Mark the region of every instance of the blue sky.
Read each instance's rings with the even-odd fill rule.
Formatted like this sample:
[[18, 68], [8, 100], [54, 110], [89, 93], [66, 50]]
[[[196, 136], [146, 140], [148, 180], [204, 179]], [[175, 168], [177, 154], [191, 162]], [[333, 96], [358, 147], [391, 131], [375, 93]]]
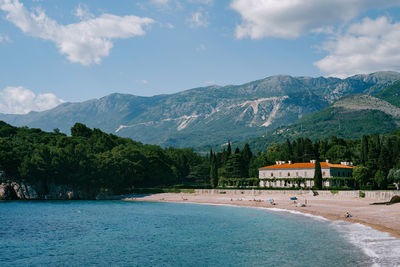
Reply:
[[223, 0], [151, 0], [143, 1], [125, 0], [117, 1], [95, 0], [88, 1], [26, 0], [0, 0], [0, 113], [23, 113], [51, 108], [63, 101], [81, 101], [104, 96], [116, 92], [146, 96], [172, 93], [196, 87], [211, 85], [239, 84], [277, 74], [287, 74], [295, 76], [333, 76], [344, 77], [359, 73], [368, 73], [381, 70], [400, 70], [400, 1], [396, 0]]

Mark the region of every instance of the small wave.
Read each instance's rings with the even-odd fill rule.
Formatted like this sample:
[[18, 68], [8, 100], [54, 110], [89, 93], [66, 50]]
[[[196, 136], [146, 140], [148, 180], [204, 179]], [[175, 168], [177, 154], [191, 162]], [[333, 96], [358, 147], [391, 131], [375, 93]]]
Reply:
[[387, 233], [378, 231], [367, 226], [357, 223], [352, 223], [341, 221], [332, 221], [332, 225], [347, 238], [349, 242], [362, 250], [371, 260], [372, 266], [400, 266], [400, 239], [394, 237]]
[[307, 213], [299, 212], [300, 211], [289, 210], [277, 208], [259, 208], [269, 211], [282, 212], [289, 213], [299, 215], [312, 218], [317, 220], [324, 221], [329, 221], [329, 220], [321, 216], [311, 214]]
[[381, 232], [370, 227], [359, 223], [353, 223], [342, 221], [332, 221], [321, 216], [296, 211], [277, 208], [256, 207], [248, 206], [242, 206], [227, 204], [204, 203], [186, 202], [184, 203], [197, 204], [201, 204], [217, 206], [226, 206], [242, 208], [251, 208], [264, 210], [269, 212], [288, 213], [308, 217], [320, 221], [327, 222], [346, 238], [349, 242], [359, 248], [370, 260], [365, 265], [377, 266], [400, 267], [400, 239], [393, 237], [389, 233]]

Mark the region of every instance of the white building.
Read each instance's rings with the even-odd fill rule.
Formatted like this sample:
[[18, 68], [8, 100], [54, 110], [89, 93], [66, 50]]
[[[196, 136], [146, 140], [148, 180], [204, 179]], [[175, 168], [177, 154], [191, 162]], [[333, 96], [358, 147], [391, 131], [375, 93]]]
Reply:
[[[313, 179], [315, 171], [315, 160], [311, 160], [310, 163], [292, 163], [290, 160], [287, 164], [285, 161], [277, 161], [275, 165], [267, 166], [259, 169], [260, 187], [292, 187], [296, 185], [308, 187], [312, 187], [314, 184]], [[328, 161], [320, 163], [323, 178], [337, 178], [336, 181], [350, 179], [352, 175], [353, 164], [348, 162], [343, 162], [340, 164], [333, 164]], [[342, 184], [334, 184], [333, 179], [324, 179], [324, 186], [344, 185]]]

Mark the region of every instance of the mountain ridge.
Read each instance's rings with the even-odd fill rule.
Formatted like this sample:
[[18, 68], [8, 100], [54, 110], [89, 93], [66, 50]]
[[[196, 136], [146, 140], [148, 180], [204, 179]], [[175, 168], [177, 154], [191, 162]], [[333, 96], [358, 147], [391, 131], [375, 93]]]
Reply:
[[40, 128], [48, 131], [57, 128], [66, 133], [75, 122], [85, 123], [92, 128], [99, 128], [105, 131], [134, 139], [146, 143], [151, 143], [164, 146], [193, 147], [210, 144], [219, 144], [224, 143], [228, 140], [243, 140], [261, 135], [268, 131], [293, 123], [304, 116], [321, 110], [330, 105], [343, 96], [354, 94], [378, 92], [387, 86], [400, 79], [400, 73], [392, 72], [379, 72], [371, 74], [358, 75], [343, 79], [328, 77], [319, 77], [315, 78], [306, 76], [294, 77], [287, 75], [277, 75], [239, 85], [231, 85], [221, 86], [215, 85], [190, 89], [172, 94], [157, 95], [149, 97], [115, 93], [99, 98], [76, 103], [64, 103], [50, 110], [39, 112], [33, 112], [23, 115], [0, 114], [0, 119], [17, 126], [25, 126]]

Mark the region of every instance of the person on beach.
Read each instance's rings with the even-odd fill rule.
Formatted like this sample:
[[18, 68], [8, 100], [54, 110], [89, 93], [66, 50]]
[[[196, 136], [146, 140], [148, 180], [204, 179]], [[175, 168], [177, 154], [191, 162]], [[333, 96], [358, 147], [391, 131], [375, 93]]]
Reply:
[[353, 216], [347, 211], [346, 210], [345, 216], [346, 218], [350, 218]]

